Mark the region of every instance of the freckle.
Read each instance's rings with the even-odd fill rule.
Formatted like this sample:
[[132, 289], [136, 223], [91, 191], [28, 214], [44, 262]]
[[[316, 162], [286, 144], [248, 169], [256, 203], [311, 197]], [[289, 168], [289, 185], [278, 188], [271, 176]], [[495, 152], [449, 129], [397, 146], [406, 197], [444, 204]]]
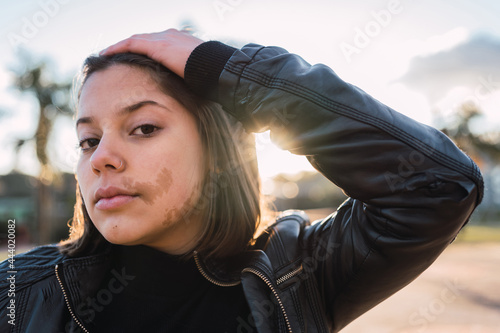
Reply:
[[117, 225], [115, 225], [114, 224], [113, 229], [116, 229], [117, 227]]

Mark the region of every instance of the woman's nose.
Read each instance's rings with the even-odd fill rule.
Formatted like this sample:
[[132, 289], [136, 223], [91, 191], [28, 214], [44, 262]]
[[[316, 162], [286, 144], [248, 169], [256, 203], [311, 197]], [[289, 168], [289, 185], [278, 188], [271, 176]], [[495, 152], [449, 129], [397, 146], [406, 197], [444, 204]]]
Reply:
[[90, 161], [90, 166], [94, 174], [98, 175], [102, 172], [109, 171], [123, 171], [124, 167], [125, 167], [123, 159], [119, 153], [118, 147], [109, 139], [101, 139], [98, 145], [92, 154]]

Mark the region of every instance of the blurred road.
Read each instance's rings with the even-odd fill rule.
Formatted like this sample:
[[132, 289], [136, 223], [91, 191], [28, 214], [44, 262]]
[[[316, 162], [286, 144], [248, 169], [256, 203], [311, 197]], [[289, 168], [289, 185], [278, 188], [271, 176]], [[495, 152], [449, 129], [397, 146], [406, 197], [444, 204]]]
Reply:
[[374, 333], [500, 333], [500, 243], [454, 243], [448, 247], [432, 266], [408, 286], [359, 318], [344, 329], [342, 333], [357, 333], [361, 332]]
[[[360, 317], [345, 328], [341, 333], [500, 333], [500, 243], [475, 243], [455, 242], [449, 246], [437, 260], [425, 272], [409, 285], [391, 297]], [[312, 221], [323, 218], [334, 210], [318, 209], [306, 211]]]

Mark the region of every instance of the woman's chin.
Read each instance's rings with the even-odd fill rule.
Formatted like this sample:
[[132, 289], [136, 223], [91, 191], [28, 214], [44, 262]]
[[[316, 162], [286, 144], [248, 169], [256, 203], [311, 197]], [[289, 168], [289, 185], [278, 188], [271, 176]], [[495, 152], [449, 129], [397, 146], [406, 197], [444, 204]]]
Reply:
[[110, 225], [106, 225], [98, 227], [98, 230], [107, 241], [113, 244], [120, 245], [137, 245], [141, 244], [140, 240], [141, 238], [138, 234], [131, 234], [131, 231], [135, 231], [134, 230], [123, 225], [119, 225], [115, 223]]

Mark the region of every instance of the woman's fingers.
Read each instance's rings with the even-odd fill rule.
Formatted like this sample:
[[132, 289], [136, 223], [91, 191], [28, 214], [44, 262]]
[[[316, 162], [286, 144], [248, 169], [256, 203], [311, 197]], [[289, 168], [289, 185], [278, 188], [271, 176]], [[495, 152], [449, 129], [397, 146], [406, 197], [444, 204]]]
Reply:
[[148, 39], [140, 35], [134, 35], [115, 44], [110, 46], [99, 53], [101, 55], [109, 55], [119, 53], [131, 52], [132, 53], [147, 54], [147, 47], [145, 42], [148, 42]]
[[171, 70], [178, 75], [184, 77], [184, 68], [188, 58], [192, 51], [203, 41], [193, 36], [186, 32], [180, 31], [173, 29], [169, 29], [165, 31], [157, 33], [151, 33], [134, 35], [113, 45], [112, 45], [100, 52], [100, 55], [110, 55], [118, 53], [124, 53], [128, 52], [142, 54], [147, 56], [159, 62]]

